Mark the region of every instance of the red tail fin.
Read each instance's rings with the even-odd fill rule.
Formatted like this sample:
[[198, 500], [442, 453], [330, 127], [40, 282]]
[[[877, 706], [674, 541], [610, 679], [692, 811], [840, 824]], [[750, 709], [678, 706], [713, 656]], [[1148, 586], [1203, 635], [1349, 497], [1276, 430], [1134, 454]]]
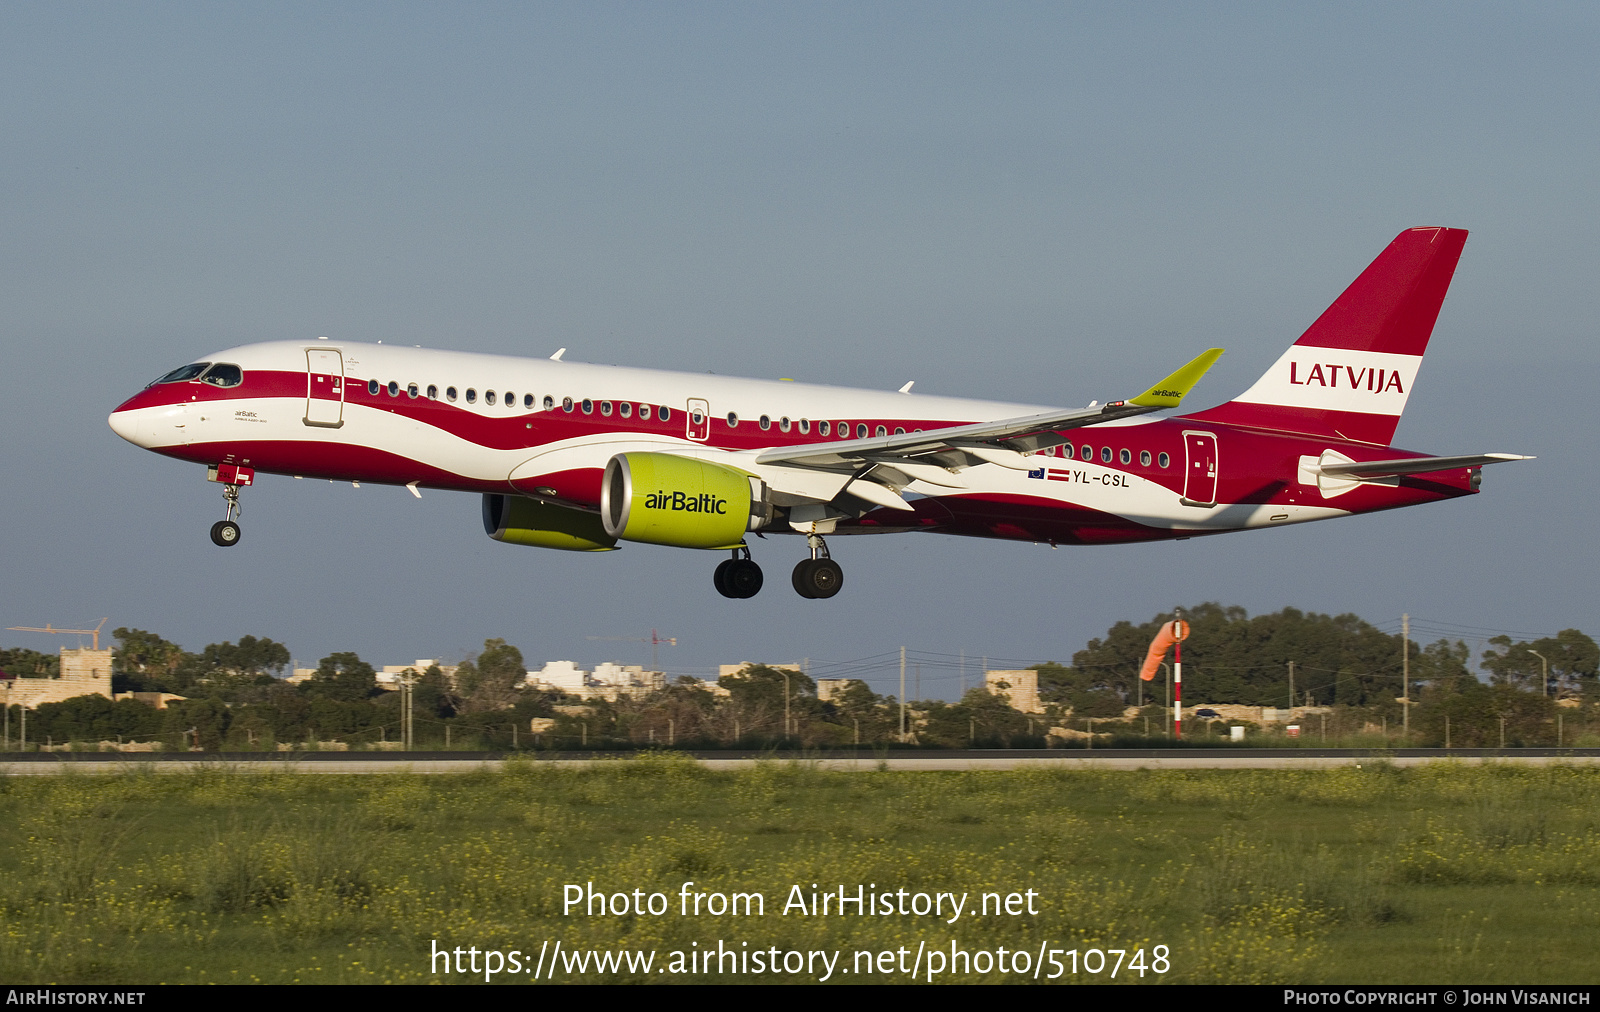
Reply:
[[1426, 227], [1403, 231], [1250, 389], [1231, 402], [1190, 416], [1198, 420], [1339, 437], [1387, 446], [1392, 439], [1467, 236], [1466, 230]]

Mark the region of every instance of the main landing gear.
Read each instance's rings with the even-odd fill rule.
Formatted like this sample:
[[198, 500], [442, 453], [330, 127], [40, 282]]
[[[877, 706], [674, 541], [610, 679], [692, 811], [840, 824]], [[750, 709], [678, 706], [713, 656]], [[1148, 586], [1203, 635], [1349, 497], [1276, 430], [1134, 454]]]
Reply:
[[760, 567], [751, 559], [748, 547], [742, 546], [733, 550], [732, 558], [719, 564], [714, 572], [714, 584], [719, 593], [726, 598], [742, 599], [754, 597], [762, 587], [764, 578]]
[[826, 545], [821, 535], [811, 534], [807, 538], [811, 553], [811, 558], [803, 560], [794, 568], [792, 576], [793, 587], [800, 596], [810, 599], [827, 599], [838, 593], [842, 586], [842, 568], [830, 556]]
[[[834, 597], [842, 587], [842, 569], [830, 556], [822, 536], [808, 535], [811, 557], [800, 562], [793, 571], [792, 585], [801, 598], [824, 599]], [[762, 570], [751, 558], [747, 545], [733, 550], [732, 557], [718, 565], [714, 573], [714, 584], [721, 595], [728, 598], [742, 599], [756, 596], [763, 584]]]

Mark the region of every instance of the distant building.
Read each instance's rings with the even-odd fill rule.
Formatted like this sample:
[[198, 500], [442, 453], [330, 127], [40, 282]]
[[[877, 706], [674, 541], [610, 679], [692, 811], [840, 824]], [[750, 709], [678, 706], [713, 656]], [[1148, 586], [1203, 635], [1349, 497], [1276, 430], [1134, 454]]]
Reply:
[[985, 672], [985, 686], [991, 694], [1005, 694], [1008, 698], [1010, 707], [1024, 713], [1036, 714], [1045, 712], [1039, 700], [1038, 673], [1035, 669], [1021, 670], [991, 670]]
[[793, 672], [798, 672], [802, 670], [802, 665], [794, 662], [782, 663], [750, 662], [746, 661], [736, 664], [727, 664], [719, 665], [718, 674], [719, 678], [737, 674], [747, 667], [758, 666], [781, 670], [789, 670]]
[[818, 701], [827, 702], [832, 701], [834, 697], [848, 691], [851, 685], [859, 681], [855, 679], [842, 678], [838, 679], [816, 679], [816, 686]]
[[664, 689], [666, 683], [665, 675], [636, 665], [621, 665], [609, 662], [599, 664], [592, 672], [579, 668], [573, 661], [551, 661], [539, 670], [527, 672], [524, 685], [542, 691], [560, 692], [584, 699], [603, 699], [614, 701], [624, 695], [639, 696]]
[[440, 665], [436, 659], [419, 659], [409, 665], [387, 665], [375, 674], [376, 685], [387, 691], [398, 691], [401, 687], [401, 677], [407, 669], [414, 670], [418, 677], [424, 674], [429, 667], [438, 666], [448, 685], [453, 689], [456, 685], [456, 675], [459, 665]]
[[33, 710], [43, 703], [58, 702], [83, 695], [99, 695], [111, 699], [112, 660], [113, 650], [72, 649], [60, 648], [60, 675], [56, 678], [11, 678], [0, 680], [0, 705], [19, 705]]

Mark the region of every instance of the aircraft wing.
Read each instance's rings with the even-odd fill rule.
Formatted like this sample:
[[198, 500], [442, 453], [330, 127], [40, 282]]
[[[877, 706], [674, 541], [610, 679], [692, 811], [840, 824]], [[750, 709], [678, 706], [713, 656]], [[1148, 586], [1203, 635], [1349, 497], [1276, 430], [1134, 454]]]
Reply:
[[1033, 466], [1023, 455], [1066, 442], [1058, 432], [1177, 406], [1222, 353], [1224, 349], [1210, 349], [1134, 398], [1081, 408], [882, 437], [774, 448], [757, 454], [757, 464], [857, 473], [874, 464], [903, 465], [907, 475], [937, 482], [937, 470], [951, 471], [985, 462], [1025, 470]]

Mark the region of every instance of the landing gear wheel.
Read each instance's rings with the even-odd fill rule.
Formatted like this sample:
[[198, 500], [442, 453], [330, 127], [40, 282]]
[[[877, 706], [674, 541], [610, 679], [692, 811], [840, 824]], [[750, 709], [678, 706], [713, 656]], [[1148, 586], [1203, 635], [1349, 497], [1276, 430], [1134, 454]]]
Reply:
[[792, 585], [797, 594], [804, 598], [813, 599], [815, 595], [810, 588], [810, 571], [814, 567], [816, 560], [810, 559], [804, 559], [795, 565], [792, 575]]
[[723, 578], [723, 586], [727, 588], [725, 592], [729, 596], [742, 599], [754, 597], [761, 590], [764, 580], [762, 569], [752, 560], [746, 559], [731, 560], [726, 564], [728, 567]]
[[842, 586], [842, 568], [830, 558], [805, 559], [795, 567], [793, 574], [793, 584], [796, 591], [803, 597], [811, 599], [827, 599], [837, 594]]
[[210, 537], [214, 544], [221, 547], [231, 547], [237, 543], [241, 535], [240, 526], [231, 520], [223, 520], [214, 524], [210, 531]]
[[715, 569], [713, 578], [715, 587], [722, 596], [729, 598], [734, 598], [738, 596], [728, 585], [726, 577], [729, 569], [733, 564], [733, 560], [724, 560]]

